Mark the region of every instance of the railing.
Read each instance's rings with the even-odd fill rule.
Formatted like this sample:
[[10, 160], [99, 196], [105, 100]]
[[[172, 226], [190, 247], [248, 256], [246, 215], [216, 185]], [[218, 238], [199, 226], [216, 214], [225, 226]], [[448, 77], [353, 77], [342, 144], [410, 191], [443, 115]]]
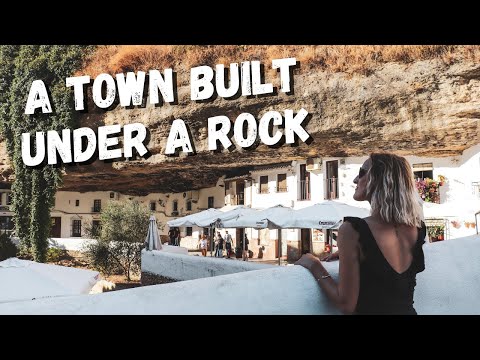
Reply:
[[299, 196], [298, 200], [309, 200], [311, 199], [310, 182], [309, 180], [301, 180], [300, 183], [299, 191]]
[[472, 182], [472, 193], [476, 198], [480, 198], [480, 182]]
[[101, 211], [101, 207], [95, 206], [91, 208], [91, 212], [96, 213], [102, 212]]
[[258, 190], [258, 193], [261, 194], [267, 194], [269, 193], [269, 189], [268, 187], [266, 188], [261, 188], [261, 186]]
[[0, 207], [0, 211], [10, 211], [10, 206], [8, 205], [1, 205]]
[[236, 195], [230, 195], [229, 202], [227, 199], [227, 204], [232, 205], [244, 205], [244, 193], [240, 193]]
[[278, 186], [276, 188], [276, 192], [279, 193], [288, 192], [288, 187], [286, 186], [282, 187]]
[[338, 197], [339, 190], [338, 192], [338, 178], [327, 178], [327, 185], [326, 183], [327, 190], [326, 195], [326, 199], [338, 199], [339, 195]]

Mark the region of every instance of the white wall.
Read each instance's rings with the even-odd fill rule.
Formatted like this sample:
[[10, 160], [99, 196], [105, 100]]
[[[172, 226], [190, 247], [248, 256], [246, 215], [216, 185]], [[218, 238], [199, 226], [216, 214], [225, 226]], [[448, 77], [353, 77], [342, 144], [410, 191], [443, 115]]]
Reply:
[[141, 262], [142, 272], [147, 272], [177, 280], [189, 280], [235, 273], [245, 271], [264, 269], [272, 267], [272, 265], [263, 264], [226, 259], [209, 257], [195, 256], [185, 256], [185, 255], [153, 250], [149, 251], [142, 250], [142, 257]]
[[[35, 300], [0, 304], [0, 314], [227, 314], [339, 314], [328, 300], [311, 274], [301, 266], [269, 267], [265, 270], [247, 271], [233, 274], [138, 288], [93, 295], [86, 295]], [[419, 314], [480, 314], [480, 285], [478, 278], [480, 267], [476, 254], [480, 253], [480, 235], [448, 242], [428, 244], [424, 246], [426, 262], [426, 270], [418, 275], [414, 299], [414, 306]], [[336, 280], [338, 273], [338, 262], [331, 262], [324, 265]]]

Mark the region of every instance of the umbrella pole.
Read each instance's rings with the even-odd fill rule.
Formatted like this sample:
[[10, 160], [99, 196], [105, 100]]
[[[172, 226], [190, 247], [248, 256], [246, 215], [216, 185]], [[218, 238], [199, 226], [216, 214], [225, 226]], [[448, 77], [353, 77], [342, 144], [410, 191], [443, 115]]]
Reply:
[[211, 256], [212, 258], [213, 250], [213, 227], [214, 226], [210, 225], [210, 250]]
[[282, 243], [282, 229], [278, 229], [278, 265], [281, 266], [281, 253], [282, 247], [281, 249]]

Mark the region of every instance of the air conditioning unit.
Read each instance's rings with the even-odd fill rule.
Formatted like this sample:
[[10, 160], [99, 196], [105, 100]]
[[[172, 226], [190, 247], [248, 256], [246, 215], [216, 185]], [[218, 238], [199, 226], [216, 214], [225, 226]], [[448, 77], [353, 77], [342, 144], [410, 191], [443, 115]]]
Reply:
[[119, 193], [117, 192], [110, 192], [110, 196], [109, 196], [111, 200], [119, 200]]
[[322, 170], [322, 159], [320, 158], [308, 158], [307, 160], [306, 167], [306, 171], [311, 172], [321, 172]]

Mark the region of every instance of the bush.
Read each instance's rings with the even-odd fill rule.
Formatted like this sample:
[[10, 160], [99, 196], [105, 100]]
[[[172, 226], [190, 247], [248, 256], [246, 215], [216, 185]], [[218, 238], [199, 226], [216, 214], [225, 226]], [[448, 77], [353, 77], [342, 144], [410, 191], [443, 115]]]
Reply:
[[[102, 211], [100, 218], [101, 226], [95, 241], [86, 246], [84, 250], [91, 265], [98, 270], [106, 274], [122, 272], [130, 282], [130, 274], [139, 272], [141, 268], [141, 253], [148, 229], [149, 221], [149, 212], [147, 208], [142, 206], [137, 202], [128, 201], [126, 202], [110, 202]], [[96, 234], [88, 234], [92, 236]]]
[[16, 257], [17, 255], [17, 248], [16, 246], [6, 234], [1, 234], [0, 237], [0, 261], [2, 261], [12, 257]]
[[57, 262], [64, 258], [66, 254], [66, 252], [67, 251], [56, 248], [49, 248], [47, 251], [46, 257], [46, 261], [49, 262]]

